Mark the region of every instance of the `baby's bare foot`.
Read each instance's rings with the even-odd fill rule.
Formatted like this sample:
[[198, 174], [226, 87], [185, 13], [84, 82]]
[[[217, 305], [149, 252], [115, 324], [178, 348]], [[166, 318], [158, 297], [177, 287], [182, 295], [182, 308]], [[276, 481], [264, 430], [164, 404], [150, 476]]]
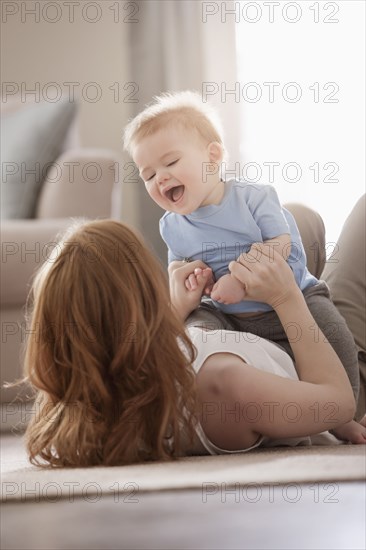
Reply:
[[219, 279], [214, 285], [210, 295], [212, 299], [221, 303], [226, 304], [230, 304], [237, 303], [241, 301], [245, 298], [245, 292], [242, 284], [237, 279], [233, 277], [229, 274], [226, 274]]

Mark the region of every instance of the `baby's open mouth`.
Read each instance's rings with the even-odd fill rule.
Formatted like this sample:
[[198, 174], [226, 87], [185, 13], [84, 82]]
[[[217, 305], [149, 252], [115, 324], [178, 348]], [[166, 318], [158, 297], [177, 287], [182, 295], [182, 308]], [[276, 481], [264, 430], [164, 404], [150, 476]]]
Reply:
[[184, 186], [182, 185], [178, 185], [180, 186], [173, 187], [171, 188], [165, 193], [169, 200], [173, 202], [177, 202], [183, 195], [184, 191]]

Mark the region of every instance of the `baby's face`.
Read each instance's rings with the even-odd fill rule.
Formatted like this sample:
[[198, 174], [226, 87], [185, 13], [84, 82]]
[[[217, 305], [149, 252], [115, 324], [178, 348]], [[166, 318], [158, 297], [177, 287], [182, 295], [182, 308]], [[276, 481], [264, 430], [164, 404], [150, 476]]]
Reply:
[[184, 215], [192, 212], [201, 206], [211, 204], [217, 200], [217, 183], [220, 179], [218, 172], [212, 174], [212, 168], [209, 143], [206, 145], [200, 137], [194, 133], [179, 127], [166, 127], [139, 141], [134, 150], [133, 158], [139, 170], [140, 176], [144, 180], [147, 191], [153, 200], [163, 209]]

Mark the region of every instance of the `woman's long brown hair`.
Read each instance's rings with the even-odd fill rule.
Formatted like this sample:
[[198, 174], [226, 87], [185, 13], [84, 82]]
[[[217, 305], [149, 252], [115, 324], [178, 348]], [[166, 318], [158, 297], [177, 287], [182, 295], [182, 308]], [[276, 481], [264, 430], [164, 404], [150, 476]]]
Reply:
[[25, 439], [30, 461], [34, 465], [67, 467], [129, 464], [149, 460], [167, 460], [180, 455], [182, 430], [193, 440], [196, 400], [195, 376], [191, 366], [195, 351], [180, 321], [171, 310], [166, 273], [136, 233], [120, 222], [108, 219], [89, 222], [78, 222], [65, 235], [36, 275], [28, 301], [30, 317], [29, 335], [25, 350], [25, 378], [36, 390], [34, 412], [26, 430]]

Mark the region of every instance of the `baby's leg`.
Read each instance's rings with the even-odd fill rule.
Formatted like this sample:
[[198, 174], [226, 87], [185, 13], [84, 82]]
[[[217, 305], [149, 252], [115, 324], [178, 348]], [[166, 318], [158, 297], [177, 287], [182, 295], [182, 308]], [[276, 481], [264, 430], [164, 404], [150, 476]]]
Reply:
[[[357, 402], [360, 386], [360, 377], [359, 373], [357, 348], [353, 337], [343, 317], [339, 312], [331, 300], [328, 287], [324, 281], [320, 281], [318, 284], [304, 291], [304, 296], [309, 309], [313, 316], [317, 324], [323, 333], [326, 339], [336, 352], [344, 367], [349, 378], [352, 387], [356, 402]], [[314, 339], [322, 337], [314, 326]]]
[[231, 321], [234, 330], [249, 333], [271, 341], [283, 348], [290, 356], [294, 361], [294, 355], [280, 320], [276, 312], [272, 310], [260, 314], [256, 314], [252, 317], [240, 317], [240, 314], [226, 314]]
[[233, 324], [230, 320], [230, 316], [227, 315], [213, 305], [212, 302], [201, 302], [198, 308], [192, 312], [186, 320], [185, 325], [187, 328], [196, 327], [206, 330], [236, 330]]
[[232, 304], [237, 303], [243, 300], [245, 296], [245, 293], [243, 285], [239, 280], [229, 274], [225, 274], [214, 285], [210, 295], [212, 299], [221, 303], [228, 304]]

